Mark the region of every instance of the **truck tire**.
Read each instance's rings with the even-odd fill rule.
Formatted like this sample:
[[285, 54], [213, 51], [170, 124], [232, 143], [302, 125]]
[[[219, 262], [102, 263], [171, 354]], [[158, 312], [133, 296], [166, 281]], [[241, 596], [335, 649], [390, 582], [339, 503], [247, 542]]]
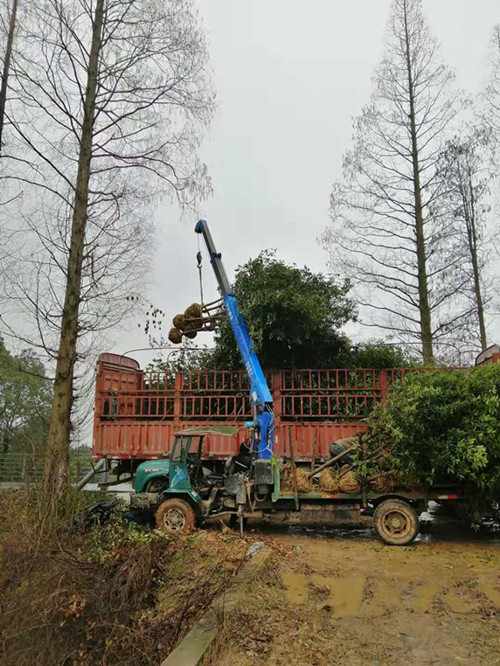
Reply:
[[170, 534], [187, 534], [194, 530], [195, 524], [195, 514], [192, 508], [186, 501], [177, 498], [173, 498], [162, 501], [155, 514], [155, 521], [157, 529]]
[[376, 507], [373, 518], [374, 527], [381, 540], [390, 545], [406, 545], [412, 542], [419, 532], [419, 522], [417, 514], [414, 508], [408, 503], [402, 500], [394, 499], [389, 499], [382, 502]]

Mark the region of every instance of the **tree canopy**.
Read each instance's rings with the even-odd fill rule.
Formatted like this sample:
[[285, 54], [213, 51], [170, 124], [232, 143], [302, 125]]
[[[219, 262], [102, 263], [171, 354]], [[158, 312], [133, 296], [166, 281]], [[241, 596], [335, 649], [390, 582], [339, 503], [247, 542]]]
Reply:
[[8, 351], [0, 337], [0, 452], [5, 453], [12, 451], [22, 451], [39, 452], [45, 445], [48, 428], [51, 394], [51, 384], [45, 376], [43, 365], [33, 355], [31, 351], [24, 351], [17, 355], [13, 355]]
[[[277, 258], [273, 250], [264, 250], [256, 257], [237, 269], [234, 290], [247, 323], [262, 365], [267, 368], [314, 367], [335, 367], [337, 358], [349, 348], [349, 342], [340, 329], [349, 321], [355, 320], [356, 315], [353, 303], [348, 297], [350, 286], [349, 281], [337, 282], [330, 276], [313, 272], [307, 267], [300, 268], [294, 264], [288, 264]], [[228, 322], [224, 320], [217, 335], [213, 362], [220, 367], [237, 367], [241, 362]]]
[[412, 353], [402, 346], [387, 343], [383, 340], [379, 339], [372, 339], [364, 342], [353, 344], [349, 349], [347, 354], [342, 358], [346, 360], [341, 364], [348, 368], [369, 368], [380, 369], [402, 367], [406, 367], [418, 365], [419, 361]]

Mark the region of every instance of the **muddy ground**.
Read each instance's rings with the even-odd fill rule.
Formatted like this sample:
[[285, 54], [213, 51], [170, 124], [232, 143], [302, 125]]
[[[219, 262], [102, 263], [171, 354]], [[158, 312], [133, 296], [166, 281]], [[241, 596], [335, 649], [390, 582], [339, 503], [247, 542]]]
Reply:
[[390, 547], [378, 542], [369, 532], [324, 534], [284, 531], [276, 532], [255, 531], [254, 536], [270, 544], [276, 552], [270, 570], [253, 589], [246, 608], [227, 619], [225, 633], [215, 662], [221, 666], [244, 666], [252, 664], [286, 665], [299, 664], [315, 666], [342, 664], [347, 666], [421, 664], [437, 665], [464, 664], [492, 666], [500, 663], [500, 541], [493, 537], [478, 538], [469, 532], [441, 527], [408, 547]]

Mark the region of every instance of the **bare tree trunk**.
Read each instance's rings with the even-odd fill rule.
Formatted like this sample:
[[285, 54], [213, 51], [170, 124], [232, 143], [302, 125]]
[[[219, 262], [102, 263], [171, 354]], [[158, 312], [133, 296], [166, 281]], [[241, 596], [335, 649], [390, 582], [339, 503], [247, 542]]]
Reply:
[[478, 255], [478, 248], [475, 211], [476, 207], [474, 189], [469, 175], [468, 187], [470, 194], [470, 211], [464, 201], [464, 212], [467, 229], [467, 237], [473, 272], [473, 284], [479, 328], [481, 349], [484, 351], [487, 347], [487, 339], [484, 312], [484, 308], [481, 285], [480, 274], [480, 269]]
[[73, 394], [73, 381], [77, 342], [83, 253], [88, 212], [89, 185], [98, 74], [98, 62], [102, 36], [104, 0], [96, 1], [84, 104], [84, 112], [81, 133], [77, 177], [72, 218], [71, 239], [67, 267], [67, 280], [54, 385], [54, 391], [48, 439], [47, 455], [44, 473], [44, 507], [48, 520], [56, 514], [59, 500], [67, 490], [69, 479], [69, 451]]
[[[16, 140], [2, 159], [15, 166], [6, 176], [8, 181], [19, 182], [30, 195], [25, 197], [25, 232], [41, 251], [40, 259], [33, 262], [33, 281], [20, 279], [5, 280], [26, 313], [32, 316], [38, 345], [55, 363], [52, 403], [41, 502], [40, 536], [51, 530], [63, 504], [60, 500], [69, 484], [69, 443], [79, 417], [75, 385], [85, 389], [77, 369], [88, 354], [81, 342], [94, 333], [114, 326], [130, 309], [123, 291], [138, 287], [150, 221], [143, 212], [145, 203], [169, 190], [183, 203], [190, 203], [209, 190], [209, 181], [197, 158], [198, 134], [212, 116], [213, 98], [207, 69], [208, 53], [193, 0], [46, 0], [27, 4], [26, 28], [18, 33], [9, 87], [17, 109], [9, 128]], [[16, 330], [2, 316], [0, 324], [12, 333]], [[19, 331], [15, 336], [26, 342], [27, 336]]]
[[12, 6], [9, 21], [9, 25], [2, 72], [2, 76], [0, 90], [0, 156], [2, 152], [4, 124], [8, 82], [13, 45], [16, 23], [18, 4], [18, 0], [12, 0]]
[[426, 260], [426, 252], [423, 219], [419, 158], [415, 117], [415, 105], [414, 88], [410, 50], [410, 40], [408, 28], [407, 6], [405, 1], [404, 10], [405, 46], [410, 110], [409, 118], [410, 124], [413, 176], [413, 185], [415, 204], [415, 228], [417, 259], [420, 324], [422, 347], [422, 352], [424, 364], [434, 364], [432, 335], [431, 314], [429, 302]]
[[476, 253], [472, 253], [473, 278], [474, 282], [474, 290], [476, 305], [479, 327], [481, 349], [484, 351], [487, 347], [487, 337], [485, 323], [483, 299], [482, 298], [479, 267]]

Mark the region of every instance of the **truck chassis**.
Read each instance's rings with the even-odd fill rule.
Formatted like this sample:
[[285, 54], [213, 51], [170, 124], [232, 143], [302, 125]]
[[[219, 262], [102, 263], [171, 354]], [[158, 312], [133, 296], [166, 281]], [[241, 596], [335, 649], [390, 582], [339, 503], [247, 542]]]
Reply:
[[[340, 526], [354, 525], [373, 526], [377, 534], [385, 543], [393, 545], [406, 545], [412, 542], [419, 532], [419, 516], [431, 499], [442, 503], [460, 501], [461, 495], [456, 489], [444, 487], [428, 489], [420, 488], [398, 488], [389, 493], [381, 493], [362, 487], [359, 493], [330, 493], [320, 490], [305, 492], [281, 488], [282, 461], [273, 457], [271, 466], [272, 478], [264, 478], [259, 470], [259, 460], [252, 460], [246, 470], [234, 471], [229, 460], [225, 474], [216, 474], [203, 466], [202, 451], [204, 431], [191, 429], [177, 433], [169, 460], [149, 461], [139, 466], [134, 483], [136, 492], [133, 498], [133, 506], [150, 512], [158, 529], [171, 533], [187, 533], [213, 519], [228, 519], [243, 532], [247, 519], [261, 520], [275, 524], [323, 525]], [[161, 466], [165, 486], [158, 492], [144, 492], [159, 466]], [[265, 466], [264, 473], [268, 474], [269, 467]]]

